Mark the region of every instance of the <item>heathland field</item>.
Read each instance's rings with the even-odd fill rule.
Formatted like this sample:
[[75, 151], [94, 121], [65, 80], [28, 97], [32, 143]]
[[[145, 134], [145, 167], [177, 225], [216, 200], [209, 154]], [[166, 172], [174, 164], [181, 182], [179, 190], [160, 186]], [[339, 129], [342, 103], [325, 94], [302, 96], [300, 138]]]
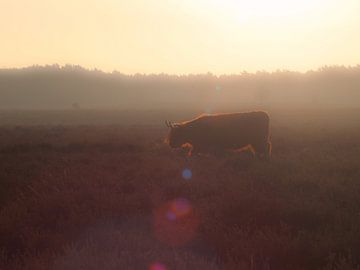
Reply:
[[5, 111], [0, 114], [0, 269], [105, 269], [148, 269], [152, 270], [219, 269], [229, 270], [244, 269], [359, 269], [360, 261], [360, 110], [321, 110], [308, 111], [292, 110], [270, 111], [273, 154], [270, 162], [255, 160], [246, 153], [215, 156], [195, 156], [187, 159], [182, 152], [172, 150], [162, 142], [168, 132], [163, 120], [184, 120], [198, 115], [190, 112], [165, 113], [157, 112], [103, 112], [75, 110], [70, 112], [20, 111]]

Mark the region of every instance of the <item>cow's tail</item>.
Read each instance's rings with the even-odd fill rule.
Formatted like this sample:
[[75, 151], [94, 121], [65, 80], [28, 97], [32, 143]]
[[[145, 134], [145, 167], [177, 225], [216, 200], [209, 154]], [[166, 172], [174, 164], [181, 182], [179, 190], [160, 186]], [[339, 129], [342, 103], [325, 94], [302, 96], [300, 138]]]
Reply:
[[270, 141], [267, 142], [267, 146], [266, 153], [267, 159], [270, 159], [271, 157], [272, 149], [272, 145]]

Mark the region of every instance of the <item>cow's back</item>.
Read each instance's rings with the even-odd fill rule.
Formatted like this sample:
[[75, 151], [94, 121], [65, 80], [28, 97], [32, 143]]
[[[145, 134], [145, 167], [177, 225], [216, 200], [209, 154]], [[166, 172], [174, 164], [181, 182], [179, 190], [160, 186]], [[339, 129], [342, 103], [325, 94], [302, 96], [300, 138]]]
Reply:
[[194, 139], [196, 143], [205, 147], [235, 148], [242, 147], [248, 144], [260, 144], [268, 142], [269, 132], [269, 117], [267, 113], [262, 111], [255, 111], [257, 112], [235, 113], [228, 114], [206, 115], [202, 116], [192, 122]]

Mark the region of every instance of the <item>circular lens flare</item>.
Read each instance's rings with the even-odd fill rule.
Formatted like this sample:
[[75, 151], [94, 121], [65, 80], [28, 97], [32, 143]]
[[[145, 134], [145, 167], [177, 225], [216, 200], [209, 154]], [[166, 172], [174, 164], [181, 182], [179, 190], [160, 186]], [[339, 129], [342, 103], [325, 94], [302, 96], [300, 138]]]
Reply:
[[152, 264], [151, 264], [149, 268], [149, 270], [167, 270], [167, 268], [162, 264], [157, 262]]
[[171, 246], [181, 246], [189, 242], [195, 237], [198, 225], [199, 225], [199, 220], [194, 212], [191, 203], [187, 199], [183, 198], [178, 198], [167, 203], [160, 207], [154, 211], [154, 217], [153, 221], [154, 229], [155, 234], [158, 240]]
[[182, 173], [182, 177], [186, 180], [190, 180], [192, 178], [192, 174], [191, 170], [186, 168], [187, 169], [184, 169]]
[[175, 213], [170, 210], [171, 211], [168, 211], [166, 215], [168, 220], [172, 221], [176, 220], [176, 216]]

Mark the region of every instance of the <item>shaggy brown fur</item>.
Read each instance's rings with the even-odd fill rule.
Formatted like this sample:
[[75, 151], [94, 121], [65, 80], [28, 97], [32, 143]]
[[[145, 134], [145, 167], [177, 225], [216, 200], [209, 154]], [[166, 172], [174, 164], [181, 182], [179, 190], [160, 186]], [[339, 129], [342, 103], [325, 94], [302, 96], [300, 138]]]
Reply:
[[267, 113], [262, 111], [254, 111], [256, 112], [235, 113], [208, 115], [202, 115], [192, 120], [176, 124], [171, 127], [170, 132], [166, 141], [172, 148], [178, 148], [185, 144], [191, 144], [192, 150], [188, 153], [209, 152], [224, 150], [234, 150], [251, 147], [258, 157], [269, 158], [271, 153], [271, 144], [269, 138], [269, 117]]

